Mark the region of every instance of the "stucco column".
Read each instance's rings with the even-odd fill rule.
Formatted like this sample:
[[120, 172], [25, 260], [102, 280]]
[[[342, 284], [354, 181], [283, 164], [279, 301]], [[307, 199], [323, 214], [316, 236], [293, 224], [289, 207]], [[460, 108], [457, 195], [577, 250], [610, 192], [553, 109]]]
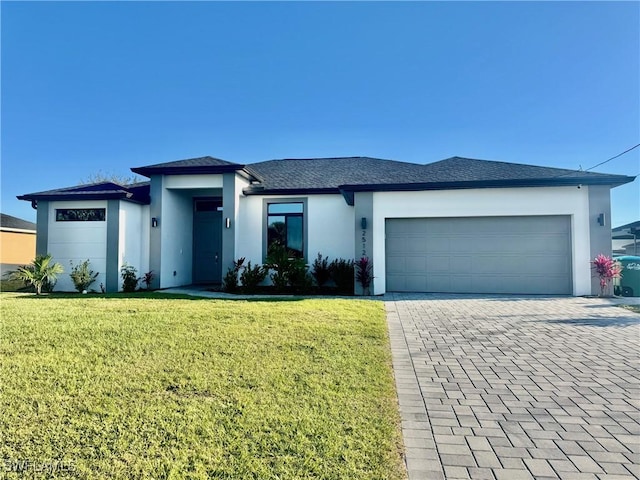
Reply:
[[[611, 226], [610, 221], [611, 217], [610, 194], [610, 186], [606, 185], [590, 185], [588, 188], [589, 212], [590, 257], [591, 261], [599, 254], [603, 254], [607, 256], [612, 256], [612, 250]], [[600, 293], [599, 279], [592, 276], [591, 283], [591, 293], [596, 295]]]
[[238, 193], [236, 187], [236, 172], [223, 173], [223, 198], [222, 239], [222, 262], [221, 266], [223, 278], [229, 268], [231, 268], [235, 259], [235, 241], [237, 217], [236, 213], [238, 205]]
[[162, 202], [164, 178], [162, 175], [155, 175], [151, 177], [150, 186], [150, 210], [149, 221], [155, 218], [157, 223], [155, 227], [151, 226], [149, 230], [149, 267], [154, 276], [152, 281], [151, 288], [161, 288], [161, 233], [162, 229], [168, 227], [163, 224], [162, 211]]
[[108, 200], [106, 214], [107, 221], [106, 246], [106, 268], [105, 277], [106, 275], [105, 286], [107, 292], [117, 292], [119, 284], [119, 239], [120, 217], [119, 200]]
[[[373, 259], [373, 192], [356, 192], [354, 196], [354, 210], [355, 214], [354, 235], [354, 249], [356, 262], [362, 257], [367, 257], [371, 263]], [[364, 295], [362, 287], [354, 278], [355, 286], [355, 295]], [[369, 288], [370, 293], [373, 294], [375, 278], [374, 278]]]
[[49, 202], [38, 200], [37, 205], [37, 225], [36, 230], [37, 234], [36, 239], [36, 255], [46, 255], [48, 252], [48, 240], [49, 218]]

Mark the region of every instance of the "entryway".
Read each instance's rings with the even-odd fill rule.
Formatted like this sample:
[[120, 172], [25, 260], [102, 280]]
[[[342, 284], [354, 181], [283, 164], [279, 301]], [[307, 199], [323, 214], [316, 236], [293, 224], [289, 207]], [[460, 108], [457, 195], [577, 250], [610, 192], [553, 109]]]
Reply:
[[193, 284], [214, 283], [220, 283], [222, 276], [222, 211], [218, 209], [222, 207], [222, 199], [211, 198], [196, 198], [194, 200], [193, 235]]

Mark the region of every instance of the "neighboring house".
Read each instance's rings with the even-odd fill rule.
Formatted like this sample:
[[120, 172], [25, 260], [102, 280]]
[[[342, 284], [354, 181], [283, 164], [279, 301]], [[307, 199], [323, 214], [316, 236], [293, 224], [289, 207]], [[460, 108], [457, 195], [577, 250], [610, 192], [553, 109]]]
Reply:
[[[375, 279], [371, 290], [375, 295], [391, 291], [586, 295], [598, 292], [599, 286], [591, 279], [590, 260], [600, 253], [611, 255], [610, 210], [610, 188], [633, 181], [635, 177], [602, 174], [456, 157], [425, 165], [363, 157], [274, 160], [245, 165], [204, 157], [132, 168], [135, 173], [148, 177], [151, 181], [128, 186], [104, 183], [52, 190], [19, 196], [37, 208], [38, 253], [50, 252], [63, 265], [88, 258], [109, 292], [120, 288], [119, 270], [125, 262], [136, 267], [140, 274], [150, 270], [155, 273], [155, 289], [199, 283], [218, 283], [235, 258], [244, 257], [254, 264], [264, 262], [269, 243], [280, 240], [310, 264], [319, 252], [331, 258], [372, 258]], [[57, 285], [60, 290], [74, 290], [70, 280], [61, 278]]]
[[0, 275], [4, 276], [9, 271], [15, 270], [19, 266], [32, 262], [35, 257], [36, 249], [36, 224], [19, 218], [4, 214], [0, 214]]
[[613, 254], [620, 255], [631, 255], [636, 256], [640, 255], [640, 221], [636, 221], [628, 224], [617, 227], [612, 230], [612, 244]]

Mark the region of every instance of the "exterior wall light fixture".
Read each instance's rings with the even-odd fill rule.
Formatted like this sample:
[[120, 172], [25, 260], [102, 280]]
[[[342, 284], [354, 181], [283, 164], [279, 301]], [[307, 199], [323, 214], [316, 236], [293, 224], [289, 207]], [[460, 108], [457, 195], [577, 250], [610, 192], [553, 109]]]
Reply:
[[156, 217], [152, 217], [151, 220], [151, 226], [152, 228], [156, 228], [158, 225], [158, 219]]
[[228, 230], [231, 226], [231, 222], [229, 217], [228, 216], [225, 220], [225, 226]]
[[367, 228], [367, 219], [366, 217], [362, 217], [361, 220], [361, 228], [364, 230], [368, 229]]
[[600, 226], [606, 226], [606, 217], [604, 213], [600, 213], [598, 216], [597, 221]]

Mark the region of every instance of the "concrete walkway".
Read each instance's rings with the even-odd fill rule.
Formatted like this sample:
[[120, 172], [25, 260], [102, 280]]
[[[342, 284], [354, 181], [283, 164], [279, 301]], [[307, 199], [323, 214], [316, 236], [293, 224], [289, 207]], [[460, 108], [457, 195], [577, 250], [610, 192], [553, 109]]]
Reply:
[[631, 479], [640, 477], [640, 315], [613, 305], [609, 300], [559, 297], [519, 297], [389, 294], [385, 298], [406, 451], [406, 461], [410, 480], [449, 479]]

